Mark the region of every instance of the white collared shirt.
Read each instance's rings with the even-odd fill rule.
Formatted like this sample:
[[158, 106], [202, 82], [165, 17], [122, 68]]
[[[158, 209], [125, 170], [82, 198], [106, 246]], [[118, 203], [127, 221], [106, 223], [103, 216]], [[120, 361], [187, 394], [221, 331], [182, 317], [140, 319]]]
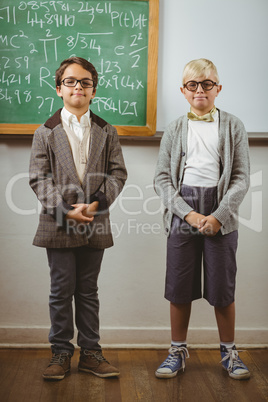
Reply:
[[77, 174], [81, 183], [83, 182], [85, 172], [89, 154], [90, 140], [90, 133], [91, 125], [90, 114], [89, 110], [82, 116], [79, 123], [76, 116], [71, 113], [64, 107], [61, 112], [61, 120], [67, 136], [70, 145]]
[[81, 117], [80, 122], [78, 120], [76, 116], [68, 111], [64, 106], [61, 112], [61, 117], [64, 123], [73, 131], [80, 141], [82, 141], [84, 136], [85, 130], [88, 126], [90, 129], [91, 125], [90, 114], [89, 110]]

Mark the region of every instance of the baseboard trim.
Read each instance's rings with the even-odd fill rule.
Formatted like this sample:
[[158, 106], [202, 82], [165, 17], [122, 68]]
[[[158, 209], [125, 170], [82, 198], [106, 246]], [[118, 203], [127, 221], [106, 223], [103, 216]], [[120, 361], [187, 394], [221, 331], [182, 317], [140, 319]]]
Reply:
[[[170, 345], [170, 328], [166, 327], [102, 327], [100, 331], [101, 337], [101, 343], [103, 348], [166, 348]], [[2, 326], [0, 329], [0, 347], [4, 348], [8, 347], [41, 348], [49, 347], [48, 337], [49, 327], [41, 326]], [[239, 347], [256, 348], [261, 348], [268, 347], [268, 329], [264, 328], [236, 328], [236, 342]], [[218, 333], [217, 328], [189, 328], [188, 339], [189, 346], [193, 348], [214, 348], [218, 347]], [[72, 343], [76, 344], [76, 332]]]
[[[102, 349], [138, 349], [155, 350], [170, 349], [170, 344], [153, 345], [147, 344], [122, 344], [118, 345], [118, 344], [112, 345], [114, 344], [105, 345], [107, 344], [102, 344]], [[50, 344], [21, 344], [17, 343], [7, 344], [0, 344], [0, 349], [50, 349]], [[201, 349], [219, 349], [219, 344], [187, 344], [187, 348], [190, 350]], [[236, 344], [238, 349], [268, 349], [268, 344]], [[74, 345], [75, 349], [80, 349], [75, 343]]]

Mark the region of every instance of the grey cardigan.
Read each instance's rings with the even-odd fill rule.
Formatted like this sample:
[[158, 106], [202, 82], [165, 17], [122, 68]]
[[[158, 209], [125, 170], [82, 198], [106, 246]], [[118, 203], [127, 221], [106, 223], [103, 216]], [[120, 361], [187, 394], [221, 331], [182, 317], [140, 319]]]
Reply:
[[[222, 223], [221, 231], [223, 235], [238, 229], [238, 209], [249, 187], [249, 151], [247, 133], [243, 124], [237, 117], [223, 111], [219, 110], [219, 140], [218, 147], [220, 158], [220, 178], [218, 184], [218, 208], [211, 214]], [[187, 156], [187, 146], [188, 120], [186, 116], [182, 116], [170, 124], [164, 134], [161, 142], [154, 182], [155, 190], [161, 199], [165, 207], [164, 218], [165, 234], [169, 235], [173, 213], [183, 219], [193, 209], [180, 197], [180, 190], [183, 178], [184, 169]]]

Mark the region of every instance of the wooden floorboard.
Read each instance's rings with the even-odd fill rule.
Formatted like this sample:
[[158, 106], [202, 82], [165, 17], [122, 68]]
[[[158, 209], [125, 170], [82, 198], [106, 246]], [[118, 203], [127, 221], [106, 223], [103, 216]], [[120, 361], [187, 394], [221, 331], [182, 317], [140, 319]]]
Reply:
[[78, 372], [77, 367], [80, 352], [77, 350], [72, 360], [71, 372], [64, 380], [48, 382], [42, 379], [42, 374], [50, 359], [50, 351], [46, 349], [0, 349], [0, 402], [85, 402], [130, 402], [138, 401], [151, 402], [219, 402], [223, 401], [256, 402], [268, 401], [268, 349], [250, 349], [240, 354], [244, 362], [250, 368], [251, 378], [247, 381], [238, 381], [232, 380], [219, 364], [220, 359], [219, 350], [195, 349], [190, 350], [190, 358], [186, 362], [187, 367], [185, 372], [180, 372], [174, 379], [157, 379], [154, 373], [159, 364], [167, 357], [167, 350], [119, 349], [108, 349], [104, 351], [104, 355], [109, 361], [120, 369], [121, 374], [119, 378], [102, 379], [88, 373]]

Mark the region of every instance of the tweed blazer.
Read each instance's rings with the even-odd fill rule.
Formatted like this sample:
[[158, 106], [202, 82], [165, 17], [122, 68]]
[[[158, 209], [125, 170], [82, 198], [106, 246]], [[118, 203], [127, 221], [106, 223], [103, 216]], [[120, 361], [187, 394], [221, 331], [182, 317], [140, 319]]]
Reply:
[[[220, 157], [220, 178], [218, 184], [218, 208], [211, 214], [220, 221], [222, 225], [221, 230], [222, 234], [226, 234], [235, 230], [238, 228], [238, 209], [249, 187], [249, 150], [247, 133], [243, 124], [237, 117], [218, 109], [219, 115], [219, 135], [218, 150]], [[161, 143], [154, 181], [155, 191], [160, 197], [165, 207], [164, 216], [165, 235], [169, 236], [173, 213], [183, 219], [193, 209], [180, 197], [180, 190], [183, 179], [184, 168], [187, 158], [187, 149], [188, 121], [187, 116], [183, 116], [170, 124], [164, 134]]]
[[[42, 205], [39, 223], [33, 244], [37, 246], [49, 248], [58, 248], [77, 247], [87, 245], [91, 247], [102, 249], [112, 246], [113, 242], [109, 216], [109, 208], [121, 191], [127, 178], [127, 174], [121, 148], [116, 129], [105, 121], [91, 112], [91, 127], [89, 153], [84, 179], [81, 185], [77, 175], [71, 150], [66, 133], [62, 125], [60, 116], [61, 108], [43, 125], [38, 128], [34, 134], [30, 162], [30, 185], [37, 196]], [[90, 203], [94, 201], [99, 201], [99, 210], [93, 221], [88, 225], [64, 218], [74, 203]]]

